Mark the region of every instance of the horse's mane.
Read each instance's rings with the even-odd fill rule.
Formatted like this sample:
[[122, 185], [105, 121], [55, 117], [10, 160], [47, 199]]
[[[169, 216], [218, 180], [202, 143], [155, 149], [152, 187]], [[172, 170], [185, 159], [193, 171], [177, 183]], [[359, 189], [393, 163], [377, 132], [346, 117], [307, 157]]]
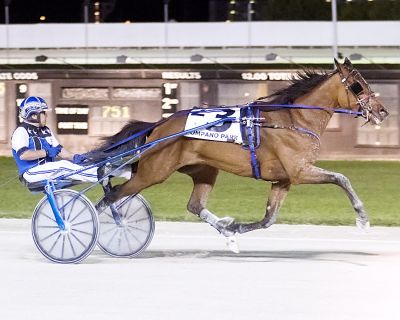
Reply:
[[257, 100], [265, 100], [271, 104], [280, 104], [282, 105], [293, 104], [296, 99], [310, 92], [317, 86], [330, 77], [333, 74], [328, 74], [327, 72], [318, 70], [310, 69], [306, 69], [296, 73], [294, 77], [290, 81], [290, 85], [287, 87], [279, 90], [267, 96], [258, 98]]

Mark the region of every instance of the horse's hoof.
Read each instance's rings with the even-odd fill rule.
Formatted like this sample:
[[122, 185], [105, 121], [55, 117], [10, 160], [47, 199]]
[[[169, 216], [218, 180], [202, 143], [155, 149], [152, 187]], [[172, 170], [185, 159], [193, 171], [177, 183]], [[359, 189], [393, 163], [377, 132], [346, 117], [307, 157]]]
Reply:
[[234, 223], [234, 218], [230, 217], [224, 217], [217, 220], [217, 225], [222, 228], [224, 229], [228, 227], [229, 226]]
[[358, 228], [359, 229], [366, 232], [369, 231], [370, 227], [370, 222], [368, 220], [360, 219], [357, 218], [356, 221], [356, 225]]
[[239, 253], [240, 252], [236, 237], [233, 235], [231, 236], [225, 237], [226, 241], [226, 244], [229, 249], [230, 250], [235, 253]]

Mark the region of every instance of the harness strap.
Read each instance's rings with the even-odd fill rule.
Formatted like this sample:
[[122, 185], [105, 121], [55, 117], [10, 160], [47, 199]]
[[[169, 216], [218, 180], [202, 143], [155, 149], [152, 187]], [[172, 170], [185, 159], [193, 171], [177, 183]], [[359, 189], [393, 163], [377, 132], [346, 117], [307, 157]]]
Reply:
[[249, 105], [247, 108], [246, 106], [246, 118], [247, 116], [245, 127], [246, 125], [246, 131], [248, 138], [249, 144], [249, 148], [251, 159], [251, 163], [253, 176], [257, 179], [261, 179], [260, 167], [255, 150], [253, 131], [253, 126], [254, 126], [253, 122], [254, 118], [253, 114], [252, 109]]
[[320, 141], [320, 136], [316, 133], [308, 129], [300, 127], [297, 127], [293, 125], [289, 126], [275, 125], [263, 124], [262, 126], [263, 128], [278, 129], [285, 129], [292, 130], [307, 134], [313, 137], [318, 140], [319, 143]]

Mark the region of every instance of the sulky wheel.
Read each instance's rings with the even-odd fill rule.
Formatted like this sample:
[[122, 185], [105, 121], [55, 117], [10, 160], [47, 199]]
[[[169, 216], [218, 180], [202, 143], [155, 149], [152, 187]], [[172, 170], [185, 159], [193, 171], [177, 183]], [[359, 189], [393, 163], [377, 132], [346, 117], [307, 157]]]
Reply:
[[50, 204], [46, 195], [38, 204], [33, 214], [32, 221], [32, 233], [35, 244], [41, 253], [47, 258], [52, 261], [60, 263], [76, 263], [86, 258], [93, 250], [96, 244], [99, 230], [97, 212], [92, 203], [83, 195], [76, 191], [68, 189], [62, 189], [54, 192], [55, 199], [65, 226], [64, 230], [60, 229], [56, 221]]
[[150, 243], [154, 233], [155, 225], [150, 206], [142, 196], [137, 195], [123, 198], [114, 203], [114, 207], [119, 215], [120, 224], [117, 224], [114, 218], [110, 207], [107, 207], [104, 211], [99, 214], [100, 230], [98, 242], [99, 247], [107, 254], [114, 257], [135, 257], [145, 250]]

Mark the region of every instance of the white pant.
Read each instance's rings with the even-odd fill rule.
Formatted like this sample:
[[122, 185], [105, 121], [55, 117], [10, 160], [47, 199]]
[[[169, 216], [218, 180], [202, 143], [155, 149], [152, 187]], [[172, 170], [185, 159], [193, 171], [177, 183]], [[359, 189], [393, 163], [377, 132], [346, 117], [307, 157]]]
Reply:
[[[53, 179], [60, 176], [85, 168], [86, 167], [78, 165], [66, 160], [59, 160], [61, 161], [50, 162], [34, 167], [28, 170], [23, 174], [23, 178], [29, 183], [34, 182], [45, 180]], [[98, 182], [97, 171], [97, 167], [91, 168], [76, 174], [73, 174], [65, 179], [78, 180], [88, 182]]]

